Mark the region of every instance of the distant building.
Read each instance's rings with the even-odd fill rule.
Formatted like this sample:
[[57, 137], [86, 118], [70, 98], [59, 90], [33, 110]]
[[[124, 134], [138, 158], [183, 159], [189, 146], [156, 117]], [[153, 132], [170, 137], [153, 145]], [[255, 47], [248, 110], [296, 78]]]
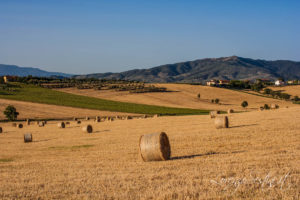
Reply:
[[291, 80], [287, 81], [287, 84], [290, 85], [295, 85], [299, 84], [299, 81], [297, 80]]
[[285, 82], [281, 80], [276, 80], [275, 82], [275, 86], [281, 86], [285, 85]]
[[218, 80], [209, 80], [211, 81], [207, 81], [206, 84], [208, 86], [216, 86], [218, 82], [216, 81]]
[[219, 84], [222, 85], [229, 85], [230, 81], [231, 80], [219, 80]]
[[4, 76], [3, 79], [5, 83], [12, 82], [16, 81], [18, 77], [16, 76]]

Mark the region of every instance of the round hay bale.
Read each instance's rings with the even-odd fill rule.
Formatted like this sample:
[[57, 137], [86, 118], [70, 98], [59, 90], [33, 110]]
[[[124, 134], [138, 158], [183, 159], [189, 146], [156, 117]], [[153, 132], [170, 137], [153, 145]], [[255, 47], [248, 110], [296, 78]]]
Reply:
[[23, 124], [18, 124], [17, 127], [19, 128], [23, 128]]
[[65, 123], [64, 122], [60, 122], [56, 125], [60, 128], [65, 128]]
[[101, 122], [101, 117], [100, 116], [96, 116], [95, 121], [96, 122]]
[[234, 110], [232, 109], [228, 109], [227, 113], [230, 114], [230, 113], [234, 113]]
[[81, 124], [81, 121], [77, 121], [77, 124]]
[[92, 133], [93, 131], [93, 129], [91, 125], [87, 125], [87, 126], [82, 127], [82, 131], [86, 133]]
[[228, 118], [227, 116], [217, 116], [215, 119], [215, 127], [218, 129], [223, 128], [227, 128], [229, 127], [229, 123]]
[[126, 116], [126, 120], [129, 120], [133, 119], [132, 116]]
[[276, 104], [271, 104], [271, 109], [278, 109], [280, 107]]
[[139, 142], [140, 153], [143, 160], [144, 161], [160, 161], [169, 160], [171, 155], [171, 149], [168, 137], [165, 132], [161, 132], [161, 133], [148, 134], [144, 135], [141, 136]]
[[31, 133], [27, 133], [25, 134], [24, 135], [24, 141], [25, 143], [32, 142], [32, 134]]
[[86, 120], [90, 120], [90, 116], [89, 118], [87, 115]]
[[75, 117], [74, 116], [73, 120], [76, 121], [79, 119]]
[[38, 124], [39, 127], [44, 127], [45, 125], [46, 124], [42, 121], [38, 122]]
[[260, 107], [259, 110], [259, 111], [263, 111], [264, 109], [264, 107]]
[[17, 123], [12, 123], [12, 127], [17, 127]]
[[1, 126], [0, 129], [0, 133], [3, 133], [3, 130]]
[[210, 111], [210, 116], [211, 118], [215, 118], [219, 113], [220, 115], [220, 111]]

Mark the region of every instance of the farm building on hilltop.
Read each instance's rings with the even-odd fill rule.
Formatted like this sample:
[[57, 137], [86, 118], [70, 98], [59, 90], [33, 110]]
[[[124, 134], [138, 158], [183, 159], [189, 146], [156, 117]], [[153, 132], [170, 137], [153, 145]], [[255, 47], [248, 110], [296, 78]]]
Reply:
[[219, 85], [229, 85], [230, 81], [231, 80], [219, 80]]
[[211, 81], [207, 81], [206, 84], [208, 86], [216, 86], [218, 82], [217, 80], [209, 80]]
[[16, 76], [4, 76], [3, 79], [5, 83], [12, 82], [16, 81], [18, 77]]
[[275, 82], [275, 86], [281, 86], [285, 85], [285, 82], [281, 80], [276, 80]]

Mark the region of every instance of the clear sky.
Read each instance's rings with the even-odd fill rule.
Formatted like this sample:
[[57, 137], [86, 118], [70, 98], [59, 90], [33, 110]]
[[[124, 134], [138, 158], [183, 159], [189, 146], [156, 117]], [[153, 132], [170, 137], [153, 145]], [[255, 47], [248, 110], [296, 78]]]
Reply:
[[101, 72], [115, 72], [138, 68], [147, 68], [159, 65], [211, 57], [218, 57], [234, 55], [258, 59], [276, 60], [280, 59], [300, 61], [300, 0], [294, 0], [167, 0], [133, 0], [119, 1], [109, 0], [105, 1], [77, 0], [68, 1], [60, 0], [0, 0], [0, 63], [37, 67], [45, 70], [81, 74]]

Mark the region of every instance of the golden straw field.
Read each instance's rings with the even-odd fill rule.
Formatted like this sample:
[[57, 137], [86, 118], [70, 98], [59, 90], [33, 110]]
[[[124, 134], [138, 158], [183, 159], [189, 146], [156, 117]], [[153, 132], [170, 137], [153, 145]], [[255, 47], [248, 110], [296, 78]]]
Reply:
[[[189, 108], [200, 109], [223, 110], [227, 110], [231, 108], [237, 110], [244, 111], [241, 106], [242, 101], [246, 100], [249, 104], [247, 110], [255, 110], [261, 106], [272, 103], [277, 104], [281, 107], [290, 106], [295, 106], [291, 102], [283, 101], [276, 99], [268, 98], [249, 94], [232, 90], [213, 87], [195, 85], [179, 84], [155, 84], [155, 86], [161, 87], [165, 87], [169, 90], [174, 92], [156, 93], [151, 93], [131, 94], [127, 92], [118, 92], [110, 90], [102, 90], [98, 91], [93, 89], [79, 90], [75, 88], [71, 88], [57, 89], [60, 91], [76, 94], [95, 97], [126, 102], [146, 104], [175, 107]], [[215, 104], [211, 103], [211, 99], [215, 99], [220, 98], [220, 104]], [[197, 100], [197, 95], [199, 93], [201, 94], [201, 98]], [[299, 97], [300, 95], [300, 89], [299, 91]]]
[[283, 93], [287, 93], [293, 96], [298, 96], [299, 98], [300, 94], [300, 86], [298, 85], [289, 85], [291, 86], [277, 87], [274, 86], [270, 87], [269, 88], [275, 91], [278, 91], [279, 90], [283, 92]]
[[[96, 116], [101, 114], [107, 116], [126, 115], [126, 113], [124, 113], [104, 111], [99, 112], [98, 110], [85, 109], [77, 108], [62, 106], [51, 105], [35, 103], [19, 101], [0, 99], [0, 110], [2, 111], [9, 105], [14, 105], [20, 114], [18, 117], [20, 119], [25, 119], [29, 118], [34, 119], [59, 119], [72, 118], [75, 116], [79, 117], [92, 116]], [[0, 112], [0, 118], [1, 120], [5, 119], [3, 112]]]
[[[96, 123], [92, 120], [83, 122], [79, 126], [73, 121], [62, 130], [57, 127], [58, 121], [50, 121], [44, 128], [36, 125], [26, 125], [21, 129], [14, 127], [9, 123], [1, 123], [4, 133], [0, 133], [0, 199], [295, 199], [300, 199], [300, 122], [300, 107], [280, 108], [276, 110], [235, 113], [228, 115], [230, 129], [215, 129], [213, 119], [208, 116], [180, 116], [125, 120], [116, 120], [112, 122], [104, 122]], [[165, 131], [169, 138], [171, 147], [171, 160], [154, 162], [143, 162], [139, 154], [139, 139], [142, 134]], [[90, 134], [82, 132], [81, 127], [89, 123], [94, 127], [94, 132]], [[34, 138], [32, 143], [23, 143], [23, 134], [31, 132]]]

